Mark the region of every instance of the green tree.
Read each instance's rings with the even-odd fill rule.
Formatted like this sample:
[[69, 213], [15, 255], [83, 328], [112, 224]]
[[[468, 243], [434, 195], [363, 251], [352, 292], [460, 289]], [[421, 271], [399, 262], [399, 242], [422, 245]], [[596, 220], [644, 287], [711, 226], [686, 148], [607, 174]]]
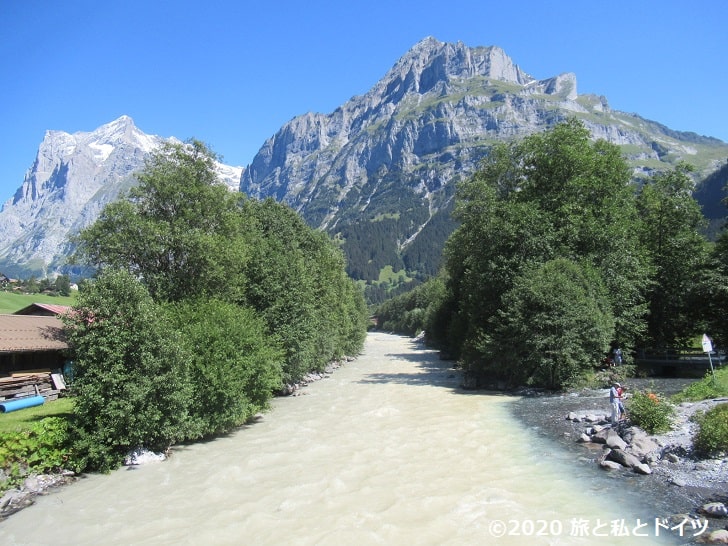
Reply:
[[438, 276], [419, 285], [410, 291], [392, 298], [386, 301], [377, 307], [375, 314], [377, 318], [377, 325], [379, 329], [390, 331], [405, 335], [414, 335], [422, 331], [428, 331], [436, 309], [440, 304], [444, 294], [445, 287], [442, 277]]
[[232, 192], [218, 180], [214, 166], [215, 156], [203, 143], [194, 140], [186, 144], [167, 144], [151, 155], [144, 170], [137, 176], [139, 184], [131, 189], [128, 196], [107, 206], [97, 221], [79, 234], [76, 260], [84, 261], [95, 267], [113, 267], [125, 269], [141, 278], [156, 301], [175, 301], [189, 297], [229, 295], [234, 299], [235, 293], [243, 290], [244, 282], [239, 275], [248, 253], [243, 236], [245, 218], [238, 207], [243, 196]]
[[70, 277], [67, 275], [59, 275], [56, 279], [54, 285], [55, 289], [60, 295], [65, 296], [70, 296], [71, 292], [71, 288]]
[[646, 306], [643, 295], [649, 278], [649, 264], [638, 242], [638, 219], [629, 170], [617, 147], [602, 141], [591, 142], [588, 130], [579, 121], [569, 120], [546, 133], [533, 135], [515, 143], [496, 145], [478, 173], [458, 186], [455, 216], [461, 223], [446, 244], [447, 289], [442, 312], [438, 313], [436, 337], [447, 340], [448, 350], [463, 360], [467, 370], [475, 374], [494, 371], [492, 360], [500, 349], [493, 334], [497, 331], [501, 340], [503, 313], [517, 280], [527, 271], [537, 270], [543, 264], [561, 258], [598, 273], [589, 277], [603, 286], [614, 323], [612, 337], [628, 352], [643, 331]]
[[38, 281], [35, 276], [31, 276], [25, 284], [25, 291], [31, 294], [38, 293], [40, 290]]
[[291, 209], [269, 199], [262, 202], [247, 201], [244, 213], [255, 222], [256, 236], [250, 240], [254, 249], [244, 271], [247, 279], [246, 303], [260, 312], [268, 324], [269, 331], [280, 339], [286, 352], [285, 381], [296, 381], [310, 371], [322, 369], [332, 359], [351, 351], [358, 351], [363, 343], [366, 317], [363, 296], [346, 276], [342, 253], [325, 234], [313, 230]]
[[706, 224], [699, 205], [693, 197], [694, 184], [688, 173], [692, 170], [687, 164], [681, 164], [672, 171], [659, 173], [643, 186], [638, 197], [638, 207], [641, 219], [640, 228], [641, 245], [646, 249], [654, 269], [649, 295], [649, 315], [647, 321], [646, 343], [662, 350], [675, 345], [685, 345], [700, 329], [695, 304], [699, 274], [704, 268], [708, 259], [708, 245], [700, 230]]
[[534, 204], [546, 215], [553, 230], [555, 255], [578, 261], [586, 260], [599, 270], [610, 298], [615, 319], [615, 340], [628, 352], [645, 328], [644, 318], [647, 311], [644, 295], [650, 275], [650, 265], [638, 238], [639, 222], [629, 168], [618, 147], [603, 140], [591, 141], [588, 130], [578, 121], [573, 119], [556, 126], [551, 132], [526, 138], [520, 148], [524, 155], [518, 156], [522, 180], [512, 195], [514, 199]]
[[156, 302], [220, 300], [255, 309], [265, 319], [269, 336], [275, 336], [281, 341], [286, 357], [284, 372], [287, 380], [295, 381], [311, 370], [323, 368], [328, 361], [364, 342], [365, 322], [357, 316], [363, 307], [361, 294], [350, 288], [341, 251], [325, 235], [307, 226], [293, 210], [270, 200], [262, 203], [246, 199], [217, 181], [214, 166], [215, 157], [203, 144], [193, 141], [187, 144], [167, 145], [152, 156], [128, 197], [108, 206], [94, 225], [83, 231], [78, 238], [78, 258], [100, 268], [114, 267], [126, 270], [141, 280]]
[[190, 300], [166, 306], [166, 312], [181, 335], [181, 340], [191, 358], [190, 371], [191, 382], [194, 387], [188, 412], [191, 423], [187, 438], [194, 439], [228, 431], [244, 423], [256, 413], [267, 408], [273, 392], [281, 388], [283, 354], [273, 338], [267, 335], [265, 323], [253, 310], [217, 300]]
[[697, 280], [693, 291], [694, 297], [691, 307], [696, 315], [695, 323], [713, 338], [715, 348], [723, 349], [728, 348], [728, 323], [725, 319], [725, 311], [728, 307], [728, 232], [725, 225], [716, 242], [712, 247], [707, 261], [697, 272]]
[[41, 279], [39, 283], [39, 291], [42, 292], [50, 291], [54, 288], [54, 284], [48, 277]]
[[609, 346], [614, 330], [614, 320], [609, 299], [600, 276], [594, 268], [588, 265], [580, 265], [564, 258], [558, 258], [528, 270], [516, 279], [513, 288], [503, 296], [503, 308], [498, 311], [499, 321], [493, 332], [493, 342], [486, 345], [485, 362], [498, 363], [492, 375], [502, 377], [512, 384], [534, 384], [555, 388], [572, 385], [592, 369], [595, 362], [599, 362]]
[[187, 435], [190, 388], [187, 369], [188, 357], [181, 349], [180, 339], [144, 287], [127, 271], [108, 269], [80, 295], [72, 313], [65, 317], [74, 364], [74, 391], [76, 395], [74, 429], [76, 450], [85, 468], [107, 470], [119, 465], [129, 451], [140, 448], [162, 451]]

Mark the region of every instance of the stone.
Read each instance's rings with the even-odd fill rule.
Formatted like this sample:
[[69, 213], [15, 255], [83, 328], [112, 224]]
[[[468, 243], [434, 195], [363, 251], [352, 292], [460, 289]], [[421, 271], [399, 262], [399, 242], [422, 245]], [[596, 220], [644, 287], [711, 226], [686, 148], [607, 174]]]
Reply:
[[687, 482], [680, 478], [674, 477], [670, 479], [670, 483], [674, 485], [679, 487], [683, 487], [687, 485]]
[[623, 468], [624, 467], [620, 464], [614, 461], [608, 460], [604, 460], [600, 462], [600, 467], [606, 470], [618, 470]]
[[660, 448], [657, 443], [646, 435], [638, 434], [633, 437], [630, 446], [632, 453], [636, 456], [641, 458], [653, 452], [658, 452]]
[[627, 443], [621, 438], [617, 432], [610, 428], [605, 441], [606, 445], [613, 449], [623, 450], [627, 448]]
[[628, 467], [633, 468], [637, 466], [642, 464], [638, 458], [631, 454], [622, 450], [618, 449], [612, 449], [608, 456], [609, 459]]
[[591, 442], [591, 438], [588, 434], [584, 433], [582, 433], [577, 440], [577, 442], [582, 443], [587, 443]]
[[647, 464], [643, 463], [640, 463], [633, 466], [633, 469], [636, 473], [644, 475], [648, 475], [652, 473], [652, 469]]
[[608, 436], [612, 429], [604, 428], [592, 436], [592, 442], [606, 444], [606, 441]]
[[673, 463], [677, 463], [681, 460], [680, 459], [676, 454], [672, 453], [668, 453], [665, 457], [665, 459], [669, 462]]
[[15, 497], [19, 492], [18, 490], [8, 490], [0, 499], [0, 510], [4, 510], [8, 505]]
[[658, 463], [660, 460], [660, 456], [658, 452], [650, 452], [642, 457], [642, 458], [645, 463], [653, 465]]
[[39, 476], [35, 475], [31, 475], [25, 479], [23, 484], [23, 488], [31, 492], [36, 493], [42, 491], [43, 487], [39, 478]]
[[579, 419], [576, 413], [572, 411], [573, 412], [569, 412], [566, 418], [568, 420], [578, 422], [579, 420]]
[[705, 504], [700, 508], [700, 512], [713, 517], [724, 517], [728, 516], [728, 507], [721, 502], [714, 502]]
[[728, 544], [728, 530], [722, 529], [716, 530], [711, 532], [708, 536], [706, 542], [709, 544]]

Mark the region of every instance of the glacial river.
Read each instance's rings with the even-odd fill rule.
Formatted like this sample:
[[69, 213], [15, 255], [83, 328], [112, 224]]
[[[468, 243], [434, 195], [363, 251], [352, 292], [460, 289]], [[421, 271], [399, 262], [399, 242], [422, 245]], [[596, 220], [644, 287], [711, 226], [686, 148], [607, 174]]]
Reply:
[[666, 544], [655, 532], [654, 521], [639, 517], [637, 509], [608, 491], [602, 491], [591, 470], [578, 466], [559, 446], [529, 432], [510, 413], [511, 397], [460, 390], [458, 374], [432, 352], [406, 338], [371, 332], [362, 355], [325, 378], [303, 389], [304, 395], [275, 399], [273, 409], [253, 424], [213, 441], [175, 448], [169, 461], [122, 469], [107, 475], [91, 475], [38, 499], [37, 503], [0, 523], [0, 544], [49, 545], [171, 544], [220, 545], [228, 544], [335, 545], [606, 544]]

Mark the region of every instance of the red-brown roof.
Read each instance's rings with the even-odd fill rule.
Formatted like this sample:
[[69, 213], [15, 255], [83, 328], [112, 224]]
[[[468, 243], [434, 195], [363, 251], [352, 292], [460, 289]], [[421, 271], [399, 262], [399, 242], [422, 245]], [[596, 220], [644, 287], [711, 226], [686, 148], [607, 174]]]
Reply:
[[68, 346], [65, 340], [62, 321], [55, 316], [23, 315], [14, 315], [0, 314], [0, 353], [16, 352], [58, 350], [66, 349]]
[[46, 314], [61, 315], [67, 313], [71, 308], [70, 306], [45, 303], [33, 303], [17, 311], [13, 314], [22, 315], [29, 315]]

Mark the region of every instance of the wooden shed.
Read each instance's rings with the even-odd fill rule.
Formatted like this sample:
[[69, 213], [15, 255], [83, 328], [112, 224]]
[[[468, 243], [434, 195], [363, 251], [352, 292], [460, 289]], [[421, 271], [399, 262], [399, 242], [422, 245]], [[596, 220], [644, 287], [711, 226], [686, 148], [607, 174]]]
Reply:
[[68, 348], [64, 333], [63, 323], [57, 316], [0, 314], [0, 375], [8, 375], [12, 372], [39, 369], [62, 369], [65, 359], [65, 352]]

